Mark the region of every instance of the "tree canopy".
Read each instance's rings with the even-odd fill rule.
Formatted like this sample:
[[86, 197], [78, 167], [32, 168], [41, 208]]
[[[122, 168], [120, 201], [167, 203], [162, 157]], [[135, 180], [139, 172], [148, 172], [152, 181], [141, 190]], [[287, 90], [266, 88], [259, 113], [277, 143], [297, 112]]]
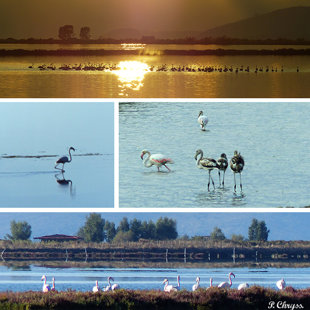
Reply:
[[6, 238], [14, 241], [19, 240], [28, 240], [30, 237], [32, 232], [31, 227], [26, 221], [21, 222], [17, 222], [14, 220], [10, 222], [11, 234], [12, 235], [7, 234], [6, 237]]
[[249, 226], [248, 233], [248, 239], [251, 241], [267, 241], [268, 239], [269, 234], [270, 230], [268, 230], [266, 225], [265, 221], [258, 221], [258, 220], [254, 218], [252, 221], [251, 225]]

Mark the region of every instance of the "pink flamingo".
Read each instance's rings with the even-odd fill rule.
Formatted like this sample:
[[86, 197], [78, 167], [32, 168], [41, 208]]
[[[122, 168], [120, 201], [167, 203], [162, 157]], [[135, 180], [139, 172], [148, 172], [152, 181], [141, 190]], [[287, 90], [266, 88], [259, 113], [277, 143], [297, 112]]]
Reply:
[[169, 282], [167, 278], [165, 280], [164, 278], [163, 284], [165, 284], [164, 289], [165, 292], [178, 291], [180, 288], [180, 277], [178, 274], [177, 279], [177, 286], [169, 285]]
[[[112, 285], [111, 289], [114, 290], [120, 289], [120, 285], [116, 283]], [[114, 280], [111, 276], [111, 280], [114, 281]]]
[[192, 287], [192, 291], [196, 291], [199, 287], [200, 281], [200, 277], [198, 277], [196, 278], [196, 282]]
[[45, 293], [50, 291], [50, 287], [49, 284], [46, 283], [47, 279], [46, 275], [43, 275], [41, 279], [42, 282], [44, 280], [42, 291]]
[[93, 288], [93, 290], [92, 288], [93, 293], [96, 293], [100, 291], [99, 284], [98, 285], [98, 280], [96, 280], [96, 284]]
[[210, 286], [207, 288], [205, 289], [207, 290], [212, 287], [213, 287], [213, 279], [214, 278], [210, 277]]
[[220, 288], [230, 288], [232, 286], [232, 282], [231, 277], [232, 275], [235, 279], [235, 277], [234, 273], [230, 272], [228, 276], [229, 278], [229, 283], [227, 282], [222, 282], [217, 286]]
[[53, 276], [52, 281], [52, 286], [51, 291], [56, 291], [55, 286], [55, 279]]
[[277, 286], [279, 290], [283, 290], [286, 286], [286, 283], [284, 279], [282, 277], [282, 279], [276, 282], [276, 286]]
[[172, 171], [165, 165], [168, 164], [173, 164], [174, 162], [173, 160], [162, 154], [155, 154], [151, 155], [151, 154], [149, 151], [145, 150], [143, 150], [140, 157], [141, 157], [142, 161], [145, 154], [149, 154], [148, 155], [144, 161], [143, 163], [145, 167], [149, 168], [150, 167], [153, 165], [157, 166], [158, 171], [159, 171], [159, 167], [164, 166], [169, 170], [167, 171]]
[[108, 291], [112, 290], [112, 288], [110, 280], [114, 281], [114, 279], [113, 278], [109, 276], [108, 279], [108, 284], [104, 290], [104, 291]]
[[239, 290], [241, 290], [249, 288], [249, 284], [245, 282], [246, 283], [243, 283], [239, 284], [238, 289]]

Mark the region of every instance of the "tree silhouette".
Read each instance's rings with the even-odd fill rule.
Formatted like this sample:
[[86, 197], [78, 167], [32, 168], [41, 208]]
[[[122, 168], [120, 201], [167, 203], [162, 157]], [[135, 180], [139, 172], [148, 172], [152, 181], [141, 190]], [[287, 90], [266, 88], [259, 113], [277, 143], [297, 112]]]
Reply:
[[65, 25], [59, 28], [58, 37], [62, 40], [69, 40], [73, 38], [74, 34], [74, 30], [73, 25]]
[[91, 36], [90, 33], [90, 27], [84, 26], [86, 27], [82, 27], [80, 30], [80, 39], [85, 40], [89, 40]]

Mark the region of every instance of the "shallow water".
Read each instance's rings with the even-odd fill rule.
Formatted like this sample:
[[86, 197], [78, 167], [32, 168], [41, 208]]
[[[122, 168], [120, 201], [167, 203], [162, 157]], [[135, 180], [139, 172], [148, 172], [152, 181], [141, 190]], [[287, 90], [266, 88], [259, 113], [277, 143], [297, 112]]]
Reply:
[[56, 289], [60, 291], [70, 289], [82, 291], [91, 291], [97, 279], [99, 282], [99, 286], [104, 288], [107, 284], [107, 277], [111, 275], [121, 288], [128, 289], [150, 289], [163, 290], [164, 285], [161, 282], [167, 277], [170, 284], [176, 285], [176, 277], [180, 274], [181, 282], [181, 289], [191, 290], [197, 276], [201, 277], [200, 283], [201, 287], [209, 287], [209, 278], [213, 277], [213, 287], [224, 281], [228, 281], [228, 274], [231, 270], [236, 277], [233, 281], [232, 288], [237, 288], [239, 284], [246, 282], [250, 285], [257, 285], [276, 289], [275, 283], [282, 278], [284, 278], [287, 286], [292, 286], [299, 289], [310, 287], [310, 268], [273, 268], [259, 269], [241, 268], [221, 269], [217, 268], [205, 269], [190, 268], [178, 269], [168, 269], [164, 268], [156, 269], [150, 268], [138, 269], [130, 268], [126, 269], [106, 268], [47, 268], [32, 266], [25, 270], [19, 269], [15, 270], [2, 266], [0, 268], [0, 291], [27, 291], [29, 290], [38, 291], [42, 289], [42, 283], [40, 280], [44, 273], [47, 277], [47, 281], [50, 285], [53, 277], [55, 277]]
[[[305, 98], [310, 97], [310, 90], [308, 86], [310, 82], [310, 56], [165, 56], [155, 52], [152, 56], [88, 56], [82, 57], [59, 56], [43, 57], [39, 56], [19, 57], [1, 57], [0, 62], [0, 97], [17, 98], [145, 98], [283, 98]], [[189, 66], [232, 67], [250, 66], [251, 73], [214, 72], [210, 73], [202, 72], [149, 72], [150, 66], [160, 66], [164, 64], [178, 66], [188, 65]], [[64, 64], [72, 65], [77, 64], [114, 64], [119, 66], [125, 63], [128, 67], [113, 72], [97, 71], [40, 71], [37, 67], [43, 64], [54, 64], [57, 68]], [[256, 65], [265, 69], [269, 66], [269, 72], [254, 73]], [[272, 68], [277, 68], [278, 72], [271, 72]], [[33, 65], [35, 69], [29, 69], [28, 65]], [[283, 65], [284, 72], [279, 71]], [[299, 66], [300, 72], [295, 72]]]
[[[120, 207], [195, 207], [208, 208], [231, 207], [303, 207], [309, 205], [310, 195], [307, 181], [310, 177], [310, 162], [305, 159], [310, 144], [308, 116], [310, 112], [310, 105], [306, 103], [257, 102], [247, 103], [156, 103], [138, 103], [120, 104], [119, 126], [120, 136], [119, 149]], [[217, 170], [212, 172], [216, 188], [207, 189], [208, 171], [197, 169], [194, 157], [196, 149], [202, 149], [205, 157], [218, 158], [224, 151], [230, 161], [235, 149], [241, 152], [245, 160], [245, 166], [242, 174], [243, 192], [237, 187], [236, 195], [233, 190], [234, 182], [233, 174], [228, 167], [225, 178], [225, 189], [219, 187]], [[162, 153], [173, 159], [175, 164], [170, 164], [171, 174], [163, 166], [160, 173], [154, 166], [150, 168], [144, 167], [140, 155], [143, 148], [153, 153]], [[199, 110], [203, 110], [209, 119], [206, 131], [201, 131], [197, 119]], [[239, 186], [239, 175], [236, 179]]]
[[[113, 207], [114, 195], [113, 117], [113, 103], [58, 103], [0, 103], [0, 110], [2, 121], [0, 126], [1, 134], [0, 186], [1, 190], [0, 201], [0, 207]], [[68, 156], [68, 149], [71, 145], [77, 150], [72, 153], [72, 162], [65, 164], [65, 172], [54, 169], [55, 161], [62, 155]]]

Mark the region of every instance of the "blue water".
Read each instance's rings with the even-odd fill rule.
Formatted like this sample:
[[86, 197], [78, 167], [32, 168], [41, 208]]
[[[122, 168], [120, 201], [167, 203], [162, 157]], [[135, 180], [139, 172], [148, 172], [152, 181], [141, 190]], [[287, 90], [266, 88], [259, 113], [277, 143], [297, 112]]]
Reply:
[[[120, 104], [119, 126], [120, 136], [120, 161], [119, 165], [120, 185], [120, 207], [199, 207], [203, 208], [236, 207], [303, 207], [309, 205], [310, 197], [308, 182], [310, 175], [310, 162], [307, 158], [310, 145], [310, 126], [308, 120], [310, 113], [309, 103], [259, 102], [199, 102], [195, 103], [187, 102], [153, 102], [141, 103]], [[207, 189], [208, 171], [197, 169], [194, 157], [196, 149], [202, 149], [205, 157], [218, 158], [224, 151], [229, 160], [237, 149], [245, 159], [245, 166], [242, 173], [243, 193], [237, 186], [237, 193], [233, 191], [234, 181], [233, 174], [229, 168], [226, 172], [225, 189], [219, 187], [217, 170], [212, 172], [216, 188]], [[145, 168], [139, 155], [144, 148], [153, 153], [162, 153], [173, 159], [175, 163], [170, 165], [172, 172], [168, 173], [164, 166], [158, 174], [156, 167]], [[201, 131], [197, 119], [199, 110], [203, 110], [209, 119], [206, 132]], [[239, 185], [239, 176], [237, 175], [237, 185]]]
[[55, 277], [56, 289], [60, 291], [71, 289], [81, 291], [91, 291], [97, 279], [101, 288], [107, 286], [107, 277], [111, 275], [121, 288], [128, 289], [151, 289], [162, 290], [164, 286], [162, 283], [165, 278], [168, 278], [170, 284], [176, 285], [177, 274], [181, 277], [181, 289], [191, 290], [197, 276], [201, 277], [200, 283], [201, 287], [209, 287], [209, 278], [213, 277], [213, 287], [224, 281], [228, 281], [228, 273], [232, 271], [236, 275], [235, 279], [232, 278], [232, 288], [237, 288], [239, 284], [246, 282], [250, 285], [257, 285], [276, 289], [275, 283], [282, 278], [284, 278], [287, 286], [291, 286], [295, 288], [305, 288], [310, 287], [310, 268], [267, 268], [263, 269], [247, 268], [213, 268], [209, 269], [185, 268], [176, 269], [162, 268], [158, 269], [150, 268], [128, 268], [124, 269], [112, 268], [48, 268], [33, 266], [26, 270], [15, 270], [2, 266], [0, 268], [0, 291], [25, 291], [29, 290], [38, 291], [42, 290], [42, 285], [41, 278], [44, 273], [47, 277], [47, 283], [51, 284], [53, 276]]
[[[0, 103], [0, 113], [2, 117], [0, 128], [1, 151], [0, 168], [0, 207], [113, 207], [114, 203], [114, 108], [113, 103], [73, 102], [61, 102], [7, 102]], [[65, 173], [54, 169], [56, 159], [64, 155], [68, 156], [68, 150], [71, 145], [77, 150], [72, 153], [72, 162], [65, 164]], [[27, 156], [48, 156], [36, 158]], [[7, 158], [7, 156], [20, 156], [13, 158]]]

